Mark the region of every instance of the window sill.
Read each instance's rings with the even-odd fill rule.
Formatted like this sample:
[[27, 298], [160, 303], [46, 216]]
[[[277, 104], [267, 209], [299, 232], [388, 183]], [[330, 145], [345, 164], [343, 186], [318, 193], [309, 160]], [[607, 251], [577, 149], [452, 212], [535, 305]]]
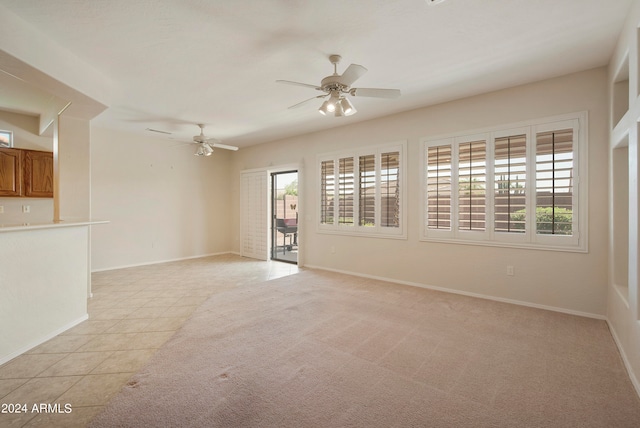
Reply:
[[394, 234], [363, 231], [340, 229], [342, 230], [328, 229], [317, 229], [317, 233], [321, 234], [362, 237], [391, 239], [404, 240], [408, 239], [406, 233], [398, 234]]
[[533, 250], [579, 253], [588, 253], [588, 249], [586, 245], [582, 246], [552, 246], [547, 244], [525, 243], [502, 242], [496, 241], [477, 241], [446, 238], [448, 239], [436, 238], [420, 238], [419, 241], [424, 242], [429, 242], [462, 245], [468, 245], [488, 247], [494, 247], [511, 248]]

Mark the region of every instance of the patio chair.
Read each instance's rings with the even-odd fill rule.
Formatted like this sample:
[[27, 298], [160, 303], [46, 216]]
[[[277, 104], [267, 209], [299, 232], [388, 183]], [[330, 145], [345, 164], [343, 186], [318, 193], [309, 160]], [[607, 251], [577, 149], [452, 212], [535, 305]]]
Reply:
[[[295, 242], [297, 245], [297, 222], [293, 219], [286, 219], [276, 218], [276, 228], [279, 233], [283, 234], [284, 237], [283, 242], [283, 254], [286, 254], [286, 250], [288, 246], [290, 251], [291, 251]], [[286, 240], [287, 237], [289, 237], [289, 244], [287, 247]]]

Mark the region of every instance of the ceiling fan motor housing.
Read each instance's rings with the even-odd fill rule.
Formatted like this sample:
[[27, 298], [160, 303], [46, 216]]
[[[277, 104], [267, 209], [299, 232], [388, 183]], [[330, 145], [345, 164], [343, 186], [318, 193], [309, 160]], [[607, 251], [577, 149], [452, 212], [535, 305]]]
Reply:
[[337, 73], [337, 65], [341, 59], [341, 55], [330, 55], [329, 59], [334, 66], [334, 74], [326, 77], [321, 81], [320, 89], [325, 92], [329, 94], [336, 91], [340, 93], [347, 93], [350, 85], [345, 85], [341, 80], [342, 76]]
[[338, 91], [342, 93], [348, 92], [349, 86], [345, 85], [340, 82], [340, 76], [331, 75], [333, 76], [328, 76], [324, 78], [321, 82], [320, 89], [326, 93], [330, 93], [333, 91]]

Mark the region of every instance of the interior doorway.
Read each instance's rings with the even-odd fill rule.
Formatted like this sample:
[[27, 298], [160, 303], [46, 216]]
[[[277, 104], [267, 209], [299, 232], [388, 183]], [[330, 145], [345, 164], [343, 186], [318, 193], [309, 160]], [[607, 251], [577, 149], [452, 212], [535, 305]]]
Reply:
[[299, 244], [298, 237], [298, 170], [291, 170], [271, 173], [271, 202], [272, 211], [271, 215], [272, 221], [271, 228], [272, 232], [271, 241], [271, 259], [296, 264], [298, 263], [298, 248]]

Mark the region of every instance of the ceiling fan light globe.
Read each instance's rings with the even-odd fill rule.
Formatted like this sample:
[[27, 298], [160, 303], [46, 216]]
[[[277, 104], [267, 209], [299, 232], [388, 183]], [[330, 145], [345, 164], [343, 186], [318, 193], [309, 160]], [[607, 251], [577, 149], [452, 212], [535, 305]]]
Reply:
[[319, 112], [324, 115], [327, 115], [328, 112], [333, 112], [333, 108], [332, 110], [329, 110], [330, 100], [326, 100], [321, 106], [319, 109]]
[[328, 111], [331, 112], [337, 111], [340, 105], [340, 97], [338, 92], [336, 91], [331, 91], [330, 98], [326, 101], [328, 102], [327, 107]]
[[346, 98], [342, 98], [340, 102], [341, 107], [344, 113], [344, 115], [349, 116], [355, 114], [357, 111], [350, 101]]
[[212, 155], [214, 150], [213, 149], [209, 144], [205, 143], [203, 143], [202, 146], [203, 155], [206, 156], [210, 156]]

